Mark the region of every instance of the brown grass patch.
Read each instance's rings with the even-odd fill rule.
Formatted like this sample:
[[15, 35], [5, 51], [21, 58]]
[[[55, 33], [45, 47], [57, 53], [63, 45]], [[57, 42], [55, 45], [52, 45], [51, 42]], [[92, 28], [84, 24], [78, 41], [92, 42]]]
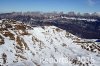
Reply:
[[59, 28], [54, 29], [58, 32], [59, 32], [63, 31]]
[[16, 38], [16, 40], [17, 44], [21, 47], [23, 47], [23, 45], [21, 41], [21, 39], [18, 35]]
[[12, 28], [12, 25], [10, 24], [5, 24], [6, 28]]
[[18, 35], [16, 38], [17, 45], [18, 44], [21, 48], [25, 48], [25, 49], [29, 50], [29, 48], [27, 44], [24, 40], [24, 39], [19, 37]]
[[23, 40], [25, 39], [21, 39], [21, 40], [24, 45], [25, 49], [28, 49], [29, 51], [29, 48], [25, 41]]
[[14, 34], [10, 33], [12, 32], [7, 31], [2, 34], [7, 37], [8, 37], [12, 40], [14, 40], [15, 39]]
[[8, 29], [6, 28], [0, 28], [0, 31], [4, 31], [4, 30], [8, 31]]
[[4, 44], [4, 39], [0, 34], [0, 45]]
[[25, 30], [26, 28], [26, 26], [21, 24], [17, 24], [19, 25], [15, 25], [15, 29], [18, 30]]

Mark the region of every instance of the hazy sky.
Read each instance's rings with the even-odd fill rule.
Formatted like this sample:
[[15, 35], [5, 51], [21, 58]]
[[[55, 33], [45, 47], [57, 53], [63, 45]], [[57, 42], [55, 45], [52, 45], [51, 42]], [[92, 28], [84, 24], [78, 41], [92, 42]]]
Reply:
[[66, 12], [70, 11], [81, 12], [100, 12], [100, 0], [0, 0], [0, 12], [9, 12], [18, 11], [16, 12], [21, 11], [25, 12], [28, 11], [40, 11], [47, 12], [56, 11], [60, 12], [61, 11]]

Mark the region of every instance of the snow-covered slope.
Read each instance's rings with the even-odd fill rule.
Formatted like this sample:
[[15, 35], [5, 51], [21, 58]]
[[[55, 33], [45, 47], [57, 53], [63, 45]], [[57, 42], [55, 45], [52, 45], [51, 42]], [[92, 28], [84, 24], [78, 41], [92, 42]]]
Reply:
[[[61, 29], [54, 26], [47, 26], [35, 27], [31, 27], [27, 25], [23, 24], [19, 22], [9, 22], [5, 24], [4, 23], [5, 27], [0, 27], [0, 65], [7, 66], [7, 65], [10, 66], [99, 66], [100, 64], [100, 46], [97, 44], [91, 41], [87, 41], [83, 39], [77, 37], [64, 30]], [[9, 26], [6, 25], [10, 24], [9, 25]]]

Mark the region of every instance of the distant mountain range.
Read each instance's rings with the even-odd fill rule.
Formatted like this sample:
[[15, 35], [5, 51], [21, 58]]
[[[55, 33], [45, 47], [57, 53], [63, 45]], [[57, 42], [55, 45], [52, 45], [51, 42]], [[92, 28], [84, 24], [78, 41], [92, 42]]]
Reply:
[[68, 14], [58, 13], [48, 13], [32, 12], [28, 12], [24, 13], [20, 12], [14, 12], [12, 13], [6, 13], [0, 14], [0, 19], [13, 19], [18, 21], [22, 21], [23, 23], [30, 24], [32, 26], [38, 26], [49, 25], [53, 25], [65, 30], [79, 37], [89, 39], [100, 39], [100, 18], [99, 13], [95, 13], [97, 12], [91, 14], [87, 13], [81, 14], [80, 13], [76, 14], [73, 12], [69, 12]]

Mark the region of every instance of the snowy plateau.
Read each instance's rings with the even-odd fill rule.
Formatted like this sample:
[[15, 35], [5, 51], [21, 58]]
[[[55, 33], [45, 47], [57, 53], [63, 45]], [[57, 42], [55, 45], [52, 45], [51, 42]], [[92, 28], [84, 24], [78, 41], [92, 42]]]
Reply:
[[0, 66], [100, 66], [100, 44], [95, 42], [94, 41], [96, 40], [83, 39], [76, 36], [64, 30], [54, 26], [42, 26], [32, 27], [29, 25], [24, 24], [21, 22], [15, 21], [17, 22], [13, 21], [7, 22], [9, 21], [0, 20]]

